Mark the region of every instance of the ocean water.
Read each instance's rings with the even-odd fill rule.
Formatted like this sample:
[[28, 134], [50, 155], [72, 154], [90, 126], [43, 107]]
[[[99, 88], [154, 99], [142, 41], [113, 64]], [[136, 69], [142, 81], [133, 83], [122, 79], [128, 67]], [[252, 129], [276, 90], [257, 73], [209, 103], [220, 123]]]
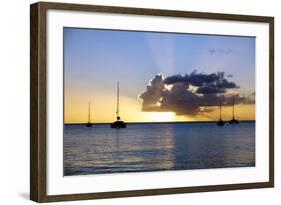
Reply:
[[223, 127], [219, 127], [214, 123], [172, 123], [128, 124], [126, 129], [111, 129], [109, 124], [98, 124], [88, 128], [84, 125], [64, 125], [64, 176], [75, 175], [100, 174], [130, 172], [139, 172], [171, 170], [182, 170], [237, 167], [248, 167], [255, 166], [255, 122], [241, 122], [237, 125], [231, 125], [227, 124]]

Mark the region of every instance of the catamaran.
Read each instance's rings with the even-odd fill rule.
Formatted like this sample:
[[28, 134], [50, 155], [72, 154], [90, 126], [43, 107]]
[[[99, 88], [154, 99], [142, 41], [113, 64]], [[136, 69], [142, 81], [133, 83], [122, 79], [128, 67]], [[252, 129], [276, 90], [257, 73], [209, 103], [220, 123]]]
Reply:
[[92, 127], [91, 118], [91, 104], [89, 101], [88, 108], [88, 121], [86, 125], [88, 127]]
[[220, 116], [219, 120], [216, 124], [219, 126], [224, 126], [225, 122], [222, 120], [222, 106], [220, 101]]
[[234, 102], [234, 95], [233, 97], [233, 103], [232, 107], [233, 105], [232, 112], [232, 116], [233, 116], [232, 120], [229, 121], [229, 124], [239, 124], [238, 120], [235, 119], [234, 114], [234, 107], [235, 103]]
[[123, 121], [121, 121], [121, 118], [119, 114], [119, 81], [117, 84], [117, 102], [116, 117], [116, 121], [112, 123], [111, 124], [111, 128], [115, 128], [118, 129], [122, 128], [126, 128], [126, 123]]

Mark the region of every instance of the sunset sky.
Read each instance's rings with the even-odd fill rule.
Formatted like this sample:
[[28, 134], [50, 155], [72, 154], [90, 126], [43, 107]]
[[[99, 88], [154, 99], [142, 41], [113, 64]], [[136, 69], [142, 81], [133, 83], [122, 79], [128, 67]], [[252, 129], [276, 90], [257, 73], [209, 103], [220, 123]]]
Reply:
[[118, 80], [120, 84], [120, 111], [121, 119], [127, 122], [193, 121], [210, 121], [217, 120], [219, 116], [219, 102], [221, 101], [225, 104], [222, 109], [224, 121], [232, 118], [232, 108], [230, 104], [233, 94], [238, 104], [235, 108], [235, 117], [240, 120], [255, 120], [255, 37], [246, 37], [188, 34], [145, 32], [119, 31], [91, 29], [64, 28], [64, 123], [82, 123], [87, 122], [88, 112], [88, 102], [90, 101], [92, 106], [91, 119], [93, 123], [110, 122], [115, 121], [116, 101], [116, 87]]

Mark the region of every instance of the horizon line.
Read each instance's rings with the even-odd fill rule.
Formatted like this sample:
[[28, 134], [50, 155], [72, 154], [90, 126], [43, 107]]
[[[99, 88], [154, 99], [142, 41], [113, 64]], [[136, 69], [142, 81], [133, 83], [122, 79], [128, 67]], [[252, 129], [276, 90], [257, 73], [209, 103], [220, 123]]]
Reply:
[[[160, 122], [162, 121], [156, 122], [124, 122], [127, 124], [162, 124], [167, 123], [165, 124], [172, 123], [216, 123], [217, 121], [218, 120], [214, 120], [210, 121], [164, 121]], [[82, 123], [76, 122], [72, 122], [74, 123], [62, 123], [65, 125], [85, 125], [88, 123], [86, 122], [80, 122]], [[93, 124], [110, 124], [113, 122], [90, 122]], [[257, 120], [253, 119], [255, 120], [237, 120], [240, 122], [254, 122]], [[225, 120], [225, 122], [231, 121], [229, 120]]]

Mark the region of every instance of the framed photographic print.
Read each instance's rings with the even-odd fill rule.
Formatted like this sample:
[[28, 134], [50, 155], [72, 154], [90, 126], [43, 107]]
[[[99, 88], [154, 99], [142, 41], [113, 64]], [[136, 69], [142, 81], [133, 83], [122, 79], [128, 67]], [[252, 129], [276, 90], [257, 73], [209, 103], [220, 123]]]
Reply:
[[30, 183], [31, 201], [44, 202], [169, 194], [256, 188], [274, 187], [274, 21], [273, 17], [132, 8], [39, 2], [31, 5], [31, 23], [30, 27], [31, 47], [30, 53], [31, 69], [31, 152]]

